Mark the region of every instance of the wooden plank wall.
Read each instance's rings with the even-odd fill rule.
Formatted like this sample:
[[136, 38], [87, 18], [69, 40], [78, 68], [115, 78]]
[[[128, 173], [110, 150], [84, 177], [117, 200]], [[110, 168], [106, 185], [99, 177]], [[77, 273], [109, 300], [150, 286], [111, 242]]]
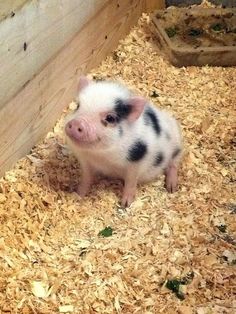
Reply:
[[142, 12], [159, 7], [163, 7], [163, 0], [129, 0], [125, 1], [117, 0], [110, 0], [95, 15], [76, 35], [40, 72], [24, 85], [20, 92], [4, 105], [0, 110], [0, 175], [2, 175], [19, 159], [28, 153], [31, 148], [40, 140], [53, 125], [60, 115], [62, 110], [73, 98], [75, 94], [77, 78], [82, 73], [86, 73], [92, 68], [99, 64], [117, 45], [119, 40], [127, 34], [132, 26], [136, 23]]
[[54, 0], [41, 0], [37, 1], [13, 0], [13, 7], [9, 5], [12, 1], [3, 1], [5, 11], [8, 16], [0, 22], [0, 108], [12, 97], [36, 74], [40, 71], [45, 64], [70, 40], [97, 11], [101, 9], [108, 0], [91, 0], [87, 1], [81, 0], [72, 0], [68, 1]]

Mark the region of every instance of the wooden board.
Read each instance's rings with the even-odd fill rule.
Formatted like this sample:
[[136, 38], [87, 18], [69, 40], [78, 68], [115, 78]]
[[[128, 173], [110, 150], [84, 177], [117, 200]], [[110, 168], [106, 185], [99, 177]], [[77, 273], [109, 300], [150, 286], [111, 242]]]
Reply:
[[[46, 133], [52, 126], [60, 115], [63, 108], [71, 101], [75, 94], [77, 79], [80, 73], [85, 73], [90, 69], [97, 65], [110, 52], [117, 46], [118, 41], [128, 33], [130, 29], [137, 21], [143, 11], [148, 8], [146, 0], [134, 0], [124, 1], [112, 0], [107, 3], [83, 28], [64, 49], [59, 52], [57, 56], [48, 63], [41, 72], [26, 84], [19, 93], [4, 106], [0, 110], [0, 175], [3, 175], [5, 171], [11, 167], [17, 160], [29, 152], [29, 151]], [[156, 3], [158, 7], [159, 1], [151, 1], [153, 6]]]
[[4, 1], [3, 12], [8, 15], [5, 19], [0, 22], [0, 108], [21, 89], [23, 85], [35, 76], [42, 68], [64, 45], [68, 43], [90, 18], [103, 7], [108, 0], [88, 0], [90, 1], [78, 0], [63, 1], [59, 0], [44, 0], [32, 1], [14, 0], [11, 7], [9, 4], [13, 1]]

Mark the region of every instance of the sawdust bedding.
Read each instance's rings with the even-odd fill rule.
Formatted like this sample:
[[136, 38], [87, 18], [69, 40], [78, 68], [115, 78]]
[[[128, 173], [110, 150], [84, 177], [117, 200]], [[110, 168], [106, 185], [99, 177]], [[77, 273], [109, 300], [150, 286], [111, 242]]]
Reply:
[[[161, 56], [155, 45], [155, 35], [151, 32], [149, 16], [143, 15], [138, 24], [111, 55], [96, 69], [89, 74], [97, 79], [110, 78], [124, 80], [128, 85], [137, 89], [157, 105], [174, 113], [181, 123], [184, 137], [185, 153], [179, 176], [179, 191], [171, 196], [164, 190], [162, 178], [152, 183], [139, 186], [136, 200], [128, 210], [121, 210], [118, 205], [121, 192], [121, 183], [114, 181], [102, 181], [94, 187], [90, 195], [83, 200], [74, 192], [79, 180], [79, 166], [64, 144], [62, 129], [64, 113], [52, 132], [10, 171], [0, 180], [0, 313], [147, 313], [182, 313], [186, 314], [236, 313], [235, 294], [236, 290], [235, 255], [236, 205], [233, 193], [235, 178], [235, 130], [236, 68], [220, 68], [202, 67], [175, 68]], [[105, 233], [106, 237], [98, 233], [106, 227]], [[67, 111], [74, 110], [73, 102]]]

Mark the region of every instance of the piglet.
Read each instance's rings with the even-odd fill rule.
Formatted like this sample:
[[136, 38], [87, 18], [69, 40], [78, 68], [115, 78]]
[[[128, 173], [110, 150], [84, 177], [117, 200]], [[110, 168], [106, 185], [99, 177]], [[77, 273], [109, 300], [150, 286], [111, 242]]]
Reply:
[[78, 96], [76, 100], [79, 108], [66, 119], [65, 132], [68, 145], [81, 164], [82, 176], [78, 191], [81, 197], [85, 196], [89, 191], [97, 174], [123, 179], [124, 185], [121, 205], [125, 207], [130, 205], [133, 201], [138, 183], [151, 181], [157, 178], [161, 173], [165, 173], [165, 181], [168, 192], [174, 192], [177, 188], [177, 168], [181, 158], [182, 146], [182, 141], [180, 127], [176, 120], [166, 112], [156, 108], [145, 98], [135, 95], [127, 88], [121, 84], [109, 81], [91, 81], [85, 77], [81, 77], [78, 86]]

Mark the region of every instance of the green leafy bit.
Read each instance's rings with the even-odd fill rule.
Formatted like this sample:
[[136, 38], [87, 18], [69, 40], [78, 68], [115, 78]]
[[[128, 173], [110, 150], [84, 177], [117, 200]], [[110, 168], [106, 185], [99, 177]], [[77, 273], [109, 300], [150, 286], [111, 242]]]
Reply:
[[112, 236], [113, 232], [113, 229], [109, 226], [100, 231], [98, 235], [101, 236], [105, 237], [109, 237]]
[[224, 29], [224, 25], [219, 23], [215, 23], [217, 24], [213, 24], [211, 27], [212, 30], [216, 32], [219, 32], [223, 30]]
[[176, 297], [180, 299], [180, 300], [184, 300], [185, 298], [185, 296], [181, 289], [182, 286], [185, 285], [189, 284], [192, 280], [194, 276], [194, 273], [192, 272], [190, 273], [189, 273], [184, 277], [179, 279], [175, 278], [176, 279], [171, 279], [167, 280], [166, 285], [165, 283], [166, 288], [167, 288], [175, 293]]
[[183, 292], [181, 290], [181, 280], [175, 279], [171, 279], [173, 280], [168, 280], [166, 283], [166, 287], [170, 290], [174, 292], [177, 297], [182, 300], [185, 298]]
[[223, 233], [226, 233], [227, 226], [222, 224], [222, 225], [217, 226], [217, 227], [219, 230], [220, 231]]
[[170, 28], [166, 28], [165, 30], [169, 38], [174, 37], [177, 33], [176, 28], [168, 27]]

